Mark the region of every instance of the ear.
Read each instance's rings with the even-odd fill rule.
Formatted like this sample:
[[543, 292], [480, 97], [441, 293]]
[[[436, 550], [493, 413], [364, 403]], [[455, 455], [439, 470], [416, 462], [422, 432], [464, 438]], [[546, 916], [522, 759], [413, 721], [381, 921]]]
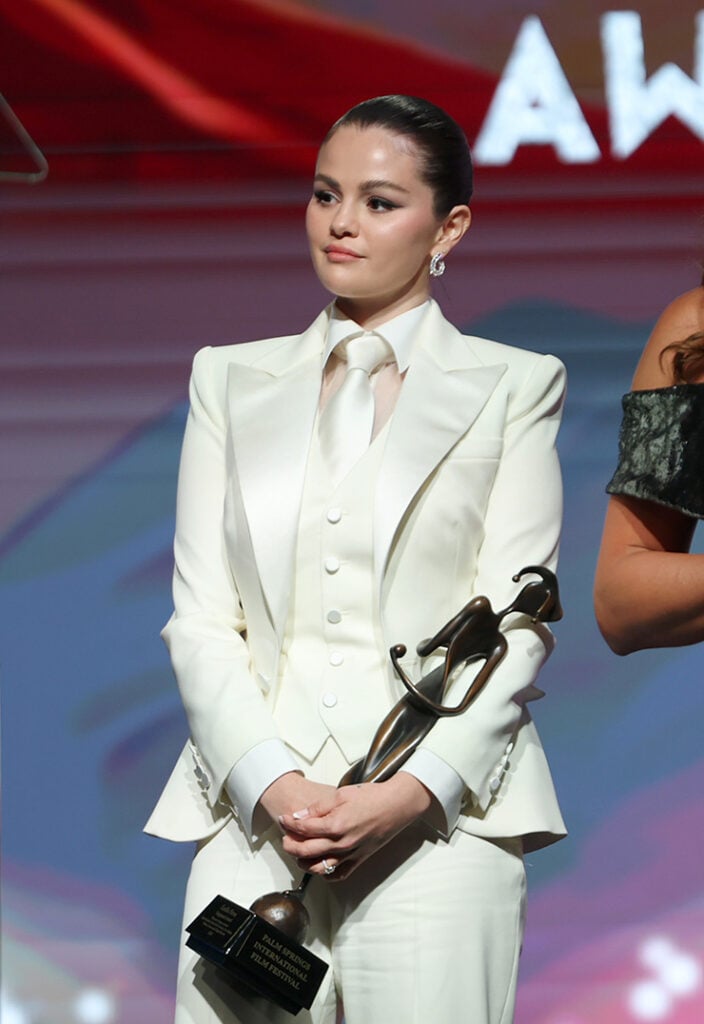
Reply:
[[469, 229], [471, 222], [471, 211], [467, 205], [459, 205], [454, 207], [444, 219], [438, 229], [433, 252], [442, 252], [445, 256], [455, 247]]

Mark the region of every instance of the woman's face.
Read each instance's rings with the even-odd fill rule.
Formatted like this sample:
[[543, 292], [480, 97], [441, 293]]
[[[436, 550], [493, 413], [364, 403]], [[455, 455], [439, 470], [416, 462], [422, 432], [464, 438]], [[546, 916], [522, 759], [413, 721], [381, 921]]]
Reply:
[[343, 126], [319, 150], [313, 194], [307, 209], [306, 226], [314, 268], [323, 286], [338, 297], [338, 306], [356, 321], [370, 327], [419, 304], [429, 295], [428, 262], [443, 235], [443, 224], [433, 212], [433, 192], [419, 177], [419, 158], [412, 140], [380, 127]]

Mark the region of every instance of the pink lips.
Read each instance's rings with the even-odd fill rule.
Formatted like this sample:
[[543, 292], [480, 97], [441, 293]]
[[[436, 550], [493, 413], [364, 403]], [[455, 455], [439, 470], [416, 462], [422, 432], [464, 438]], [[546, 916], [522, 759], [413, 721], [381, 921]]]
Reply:
[[336, 246], [327, 246], [324, 250], [330, 261], [337, 263], [351, 262], [363, 258], [358, 254], [350, 250]]

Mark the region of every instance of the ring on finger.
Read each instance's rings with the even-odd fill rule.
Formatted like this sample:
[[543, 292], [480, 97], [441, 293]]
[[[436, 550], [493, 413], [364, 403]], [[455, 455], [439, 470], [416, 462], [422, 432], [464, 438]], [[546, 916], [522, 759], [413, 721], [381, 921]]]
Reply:
[[335, 865], [330, 865], [325, 858], [322, 858], [323, 873], [327, 876], [332, 875], [335, 871]]

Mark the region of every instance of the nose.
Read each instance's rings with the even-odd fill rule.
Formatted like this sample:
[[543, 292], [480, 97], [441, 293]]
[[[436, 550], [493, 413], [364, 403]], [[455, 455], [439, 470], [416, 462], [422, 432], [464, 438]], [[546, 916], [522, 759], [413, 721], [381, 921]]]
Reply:
[[336, 206], [335, 211], [330, 223], [330, 232], [333, 236], [338, 238], [356, 235], [358, 230], [357, 219], [353, 209], [349, 203], [341, 202]]

